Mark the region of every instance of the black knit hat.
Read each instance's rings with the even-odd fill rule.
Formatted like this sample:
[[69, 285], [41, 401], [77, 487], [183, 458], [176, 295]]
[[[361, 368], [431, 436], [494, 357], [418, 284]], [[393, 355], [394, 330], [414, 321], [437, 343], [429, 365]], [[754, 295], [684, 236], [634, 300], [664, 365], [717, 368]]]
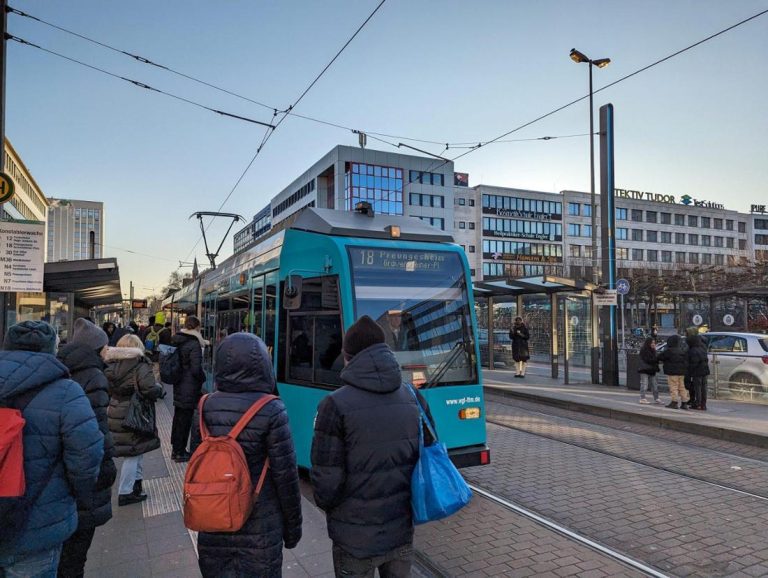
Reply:
[[57, 345], [57, 335], [55, 330], [49, 323], [42, 321], [24, 321], [10, 327], [6, 333], [3, 348], [8, 351], [17, 350], [55, 354]]
[[349, 357], [353, 357], [365, 349], [373, 345], [385, 342], [385, 335], [382, 329], [373, 319], [366, 315], [364, 315], [351, 326], [347, 331], [344, 337], [343, 344], [343, 351]]

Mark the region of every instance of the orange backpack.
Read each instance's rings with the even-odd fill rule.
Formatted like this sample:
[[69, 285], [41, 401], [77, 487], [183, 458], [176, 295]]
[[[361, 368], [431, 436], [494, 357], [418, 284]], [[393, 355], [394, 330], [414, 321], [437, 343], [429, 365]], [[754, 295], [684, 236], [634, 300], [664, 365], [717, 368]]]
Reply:
[[241, 446], [236, 439], [251, 420], [266, 404], [277, 397], [273, 395], [266, 395], [253, 404], [225, 437], [211, 437], [203, 419], [203, 407], [208, 394], [201, 398], [198, 407], [202, 442], [192, 455], [185, 474], [183, 515], [185, 526], [190, 529], [203, 532], [235, 532], [241, 529], [249, 517], [263, 485], [269, 465], [269, 458], [266, 459], [257, 484], [253, 487], [247, 461]]

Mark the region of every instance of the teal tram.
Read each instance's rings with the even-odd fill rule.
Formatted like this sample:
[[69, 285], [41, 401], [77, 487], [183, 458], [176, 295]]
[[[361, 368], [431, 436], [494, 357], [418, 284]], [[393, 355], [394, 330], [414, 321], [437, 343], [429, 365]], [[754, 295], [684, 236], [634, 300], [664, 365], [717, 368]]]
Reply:
[[306, 208], [282, 223], [258, 244], [231, 257], [164, 301], [164, 305], [178, 319], [194, 312], [202, 321], [204, 337], [212, 342], [205, 355], [208, 390], [212, 389], [216, 344], [228, 334], [239, 331], [253, 332], [264, 340], [272, 355], [279, 393], [287, 407], [300, 466], [310, 467], [310, 452], [316, 408], [323, 397], [341, 385], [340, 373], [344, 364], [341, 350], [344, 331], [360, 316], [368, 315], [379, 323], [402, 368], [403, 380], [418, 387], [430, 405], [439, 437], [447, 446], [452, 459], [459, 466], [488, 464], [491, 456], [486, 445], [485, 414], [472, 290], [466, 256], [449, 235], [414, 218], [374, 215], [368, 206], [354, 212]]

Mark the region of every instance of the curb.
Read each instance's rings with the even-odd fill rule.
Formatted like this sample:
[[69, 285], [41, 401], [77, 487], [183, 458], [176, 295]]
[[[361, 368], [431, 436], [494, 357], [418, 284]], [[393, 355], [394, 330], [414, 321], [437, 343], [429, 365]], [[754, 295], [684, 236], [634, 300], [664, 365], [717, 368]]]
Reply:
[[582, 413], [637, 423], [686, 433], [690, 433], [725, 441], [762, 448], [768, 448], [768, 436], [697, 423], [680, 421], [664, 417], [647, 415], [575, 401], [559, 399], [527, 392], [508, 389], [503, 387], [491, 385], [483, 385], [484, 389], [492, 392], [503, 397], [523, 399]]

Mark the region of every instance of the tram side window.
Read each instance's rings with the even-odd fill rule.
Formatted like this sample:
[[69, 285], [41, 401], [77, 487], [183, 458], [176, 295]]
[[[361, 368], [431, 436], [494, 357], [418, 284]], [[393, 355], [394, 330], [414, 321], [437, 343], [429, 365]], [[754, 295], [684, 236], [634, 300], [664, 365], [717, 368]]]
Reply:
[[303, 279], [301, 307], [291, 311], [281, 310], [280, 341], [284, 353], [280, 354], [279, 374], [280, 378], [290, 383], [296, 383], [326, 386], [341, 386], [340, 373], [343, 368], [342, 345], [342, 325], [340, 309], [338, 276]]

